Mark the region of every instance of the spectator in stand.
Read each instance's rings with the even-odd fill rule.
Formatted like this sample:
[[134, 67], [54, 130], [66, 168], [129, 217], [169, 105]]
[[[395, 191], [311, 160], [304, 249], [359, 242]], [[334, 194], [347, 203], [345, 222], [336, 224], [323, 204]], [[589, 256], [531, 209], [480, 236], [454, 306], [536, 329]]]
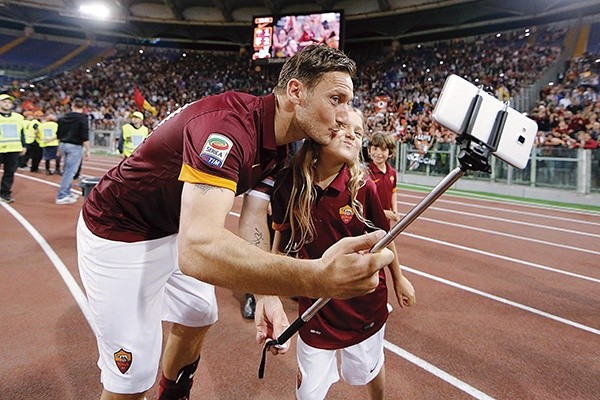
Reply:
[[590, 130], [590, 134], [593, 140], [599, 140], [600, 138], [600, 121], [594, 121], [591, 125]]
[[581, 131], [580, 131], [577, 136], [579, 140], [579, 147], [585, 149], [594, 150], [598, 148], [598, 142], [592, 138], [592, 136], [589, 132]]

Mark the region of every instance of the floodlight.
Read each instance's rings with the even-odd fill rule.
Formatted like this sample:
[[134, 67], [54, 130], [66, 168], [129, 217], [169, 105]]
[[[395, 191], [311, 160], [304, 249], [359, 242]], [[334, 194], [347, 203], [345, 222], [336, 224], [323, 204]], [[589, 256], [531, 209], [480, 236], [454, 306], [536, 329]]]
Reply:
[[86, 17], [99, 19], [103, 19], [103, 20], [108, 18], [110, 14], [109, 8], [105, 4], [99, 3], [92, 3], [90, 4], [83, 4], [78, 8], [81, 14]]

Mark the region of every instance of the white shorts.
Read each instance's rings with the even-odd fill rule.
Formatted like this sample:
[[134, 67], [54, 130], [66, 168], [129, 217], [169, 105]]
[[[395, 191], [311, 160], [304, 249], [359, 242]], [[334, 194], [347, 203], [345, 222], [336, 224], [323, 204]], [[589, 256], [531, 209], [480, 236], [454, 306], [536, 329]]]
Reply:
[[149, 241], [129, 243], [108, 240], [95, 236], [87, 227], [80, 215], [77, 228], [77, 243], [79, 270], [91, 309], [93, 323], [96, 329], [102, 382], [106, 390], [116, 393], [127, 394], [145, 391], [152, 387], [157, 375], [162, 347], [162, 321], [169, 321], [192, 327], [208, 326], [217, 322], [218, 312], [214, 286], [182, 274], [177, 265], [177, 235]]
[[297, 352], [298, 370], [296, 396], [298, 400], [320, 400], [325, 398], [331, 385], [339, 380], [340, 376], [338, 372], [338, 362], [336, 354], [339, 350], [341, 361], [341, 373], [343, 380], [351, 385], [366, 385], [378, 375], [384, 363], [384, 356], [383, 345], [385, 325], [377, 333], [362, 342], [355, 345], [337, 350], [325, 350], [312, 347], [306, 344], [298, 334], [297, 345]]

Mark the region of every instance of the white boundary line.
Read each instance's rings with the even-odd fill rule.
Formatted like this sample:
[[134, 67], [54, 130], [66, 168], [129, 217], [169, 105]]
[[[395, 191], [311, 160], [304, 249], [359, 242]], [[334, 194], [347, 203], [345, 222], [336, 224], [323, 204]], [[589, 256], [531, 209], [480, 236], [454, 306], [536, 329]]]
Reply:
[[422, 216], [418, 218], [423, 221], [456, 227], [460, 229], [472, 230], [488, 234], [502, 236], [519, 240], [532, 242], [553, 247], [558, 247], [570, 250], [600, 255], [600, 251], [591, 250], [568, 245], [531, 238], [507, 233], [460, 224], [439, 220], [423, 217]]
[[497, 296], [454, 282], [402, 265], [401, 267], [403, 271], [408, 271], [426, 278], [454, 287], [480, 296], [508, 305], [518, 308], [543, 317], [586, 331], [600, 336], [600, 330], [595, 328], [572, 321], [562, 317], [557, 316], [535, 308], [531, 307]]
[[[434, 210], [455, 214], [463, 215], [482, 219], [486, 219], [514, 224], [534, 227], [544, 229], [551, 230], [568, 233], [576, 235], [588, 236], [600, 238], [600, 234], [596, 234], [584, 232], [568, 229], [539, 224], [525, 222], [512, 219], [489, 216], [489, 215], [476, 214], [462, 211], [447, 209], [436, 207], [431, 206], [427, 209]], [[400, 204], [413, 205], [412, 203], [402, 202], [397, 202]]]
[[34, 239], [42, 249], [54, 266], [66, 285], [83, 314], [94, 334], [97, 332], [92, 322], [91, 311], [85, 295], [63, 262], [44, 238], [25, 218], [12, 207], [5, 203], [0, 203], [27, 231]]
[[[531, 216], [537, 218], [546, 219], [550, 219], [569, 222], [572, 223], [593, 225], [596, 226], [600, 226], [600, 222], [596, 222], [588, 221], [580, 219], [576, 219], [552, 215], [529, 212], [512, 209], [508, 209], [488, 206], [477, 204], [471, 204], [473, 203], [466, 204], [463, 202], [454, 201], [441, 198], [442, 199], [437, 199], [437, 203], [443, 203], [462, 206], [468, 206], [468, 207], [507, 213], [509, 214], [513, 214]], [[413, 195], [407, 195], [403, 194], [402, 197], [408, 197], [415, 198], [419, 199], [419, 196]]]
[[393, 353], [427, 371], [428, 372], [452, 385], [475, 398], [481, 400], [493, 400], [493, 398], [453, 376], [438, 368], [422, 359], [384, 339], [384, 347]]
[[435, 243], [441, 245], [456, 248], [464, 251], [471, 252], [519, 264], [522, 264], [527, 266], [561, 274], [585, 280], [596, 283], [600, 283], [600, 279], [574, 273], [553, 268], [539, 264], [526, 261], [485, 251], [472, 248], [439, 240], [405, 232], [401, 234], [413, 238]]

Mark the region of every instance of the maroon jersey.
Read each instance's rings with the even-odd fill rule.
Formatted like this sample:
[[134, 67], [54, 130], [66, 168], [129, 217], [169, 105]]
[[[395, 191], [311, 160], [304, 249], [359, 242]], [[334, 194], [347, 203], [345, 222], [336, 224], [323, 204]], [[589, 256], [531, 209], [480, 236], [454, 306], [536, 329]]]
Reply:
[[[379, 276], [379, 284], [374, 293], [346, 300], [332, 299], [313, 317], [299, 331], [303, 341], [315, 348], [328, 349], [339, 349], [359, 343], [379, 331], [387, 319], [387, 289], [385, 281], [385, 272], [381, 270]], [[324, 190], [315, 185], [317, 197], [311, 213], [316, 230], [314, 240], [299, 249], [298, 256], [305, 259], [319, 259], [327, 249], [343, 237], [357, 236], [372, 230], [357, 218], [352, 211], [350, 195], [347, 186], [349, 171], [345, 166], [330, 185]], [[290, 229], [289, 220], [284, 219], [292, 186], [291, 169], [285, 169], [276, 180], [272, 200], [273, 228], [280, 231]], [[364, 215], [375, 227], [388, 230], [389, 224], [379, 201], [375, 185], [370, 179], [358, 192], [357, 199], [363, 206]], [[300, 315], [314, 303], [314, 299], [299, 297], [299, 311]]]
[[376, 185], [382, 207], [386, 210], [392, 210], [392, 194], [396, 192], [397, 172], [387, 161], [386, 164], [386, 173], [382, 172], [371, 160], [368, 165], [371, 176], [371, 178]]
[[124, 160], [105, 175], [91, 192], [83, 206], [83, 216], [87, 226], [96, 236], [117, 241], [132, 242], [161, 238], [178, 232], [183, 182], [208, 184], [229, 189], [238, 195], [253, 188], [266, 191], [271, 189], [257, 187], [275, 171], [284, 165], [287, 152], [286, 146], [276, 147], [274, 127], [275, 100], [274, 95], [259, 97], [241, 93], [229, 92], [190, 103], [172, 114], [159, 124], [130, 157]]

